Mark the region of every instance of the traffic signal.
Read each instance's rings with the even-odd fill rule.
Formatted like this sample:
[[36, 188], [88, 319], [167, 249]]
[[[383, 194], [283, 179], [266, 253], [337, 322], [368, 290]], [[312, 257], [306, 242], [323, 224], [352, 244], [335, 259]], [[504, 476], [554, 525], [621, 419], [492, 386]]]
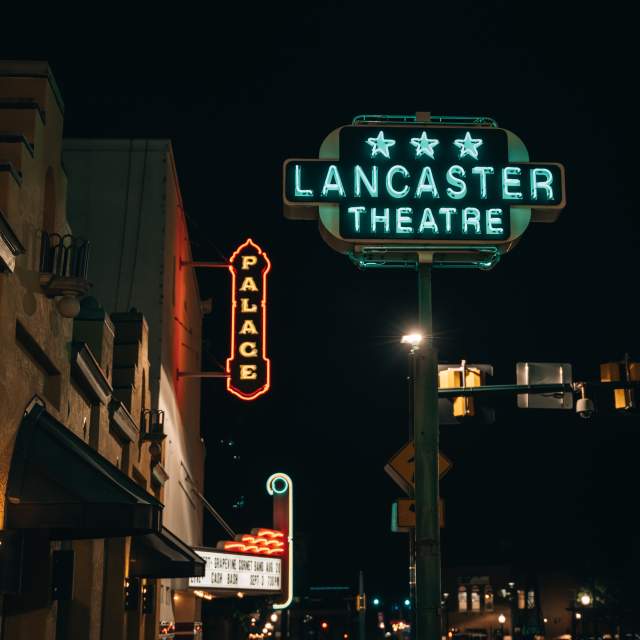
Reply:
[[366, 609], [366, 595], [364, 594], [357, 594], [356, 597], [356, 611], [365, 611]]
[[[631, 362], [627, 354], [624, 360], [617, 362], [613, 362], [605, 363], [600, 365], [600, 378], [602, 382], [614, 382], [618, 381], [631, 382], [640, 382], [640, 363]], [[618, 388], [614, 388], [614, 405], [616, 410], [630, 410], [636, 408], [635, 395], [635, 390], [631, 389]]]
[[[478, 387], [484, 385], [487, 375], [493, 375], [493, 366], [484, 364], [469, 364], [463, 359], [459, 365], [438, 364], [439, 388], [461, 388]], [[494, 413], [492, 409], [484, 408], [480, 411], [479, 403], [472, 397], [465, 396], [453, 397], [453, 400], [445, 399], [440, 400], [440, 420], [441, 424], [456, 423], [461, 419], [468, 418], [478, 415], [486, 422], [494, 422]]]

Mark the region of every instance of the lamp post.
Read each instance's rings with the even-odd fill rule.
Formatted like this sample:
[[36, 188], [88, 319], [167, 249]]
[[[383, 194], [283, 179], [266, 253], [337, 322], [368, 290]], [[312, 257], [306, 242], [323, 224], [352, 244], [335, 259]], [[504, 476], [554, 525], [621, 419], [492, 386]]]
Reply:
[[[416, 369], [416, 353], [420, 346], [423, 340], [422, 334], [416, 332], [402, 335], [401, 342], [409, 347], [408, 354], [408, 402], [409, 410], [408, 433], [410, 441], [414, 441], [415, 434], [414, 429], [414, 411], [415, 391]], [[415, 634], [416, 584], [415, 532], [415, 529], [409, 532], [409, 598], [410, 602], [409, 619], [412, 629], [413, 638]], [[414, 493], [412, 490], [409, 497], [414, 498]]]
[[502, 613], [500, 613], [498, 617], [498, 621], [500, 625], [500, 636], [501, 640], [505, 639], [504, 638], [504, 625], [506, 621], [506, 616]]

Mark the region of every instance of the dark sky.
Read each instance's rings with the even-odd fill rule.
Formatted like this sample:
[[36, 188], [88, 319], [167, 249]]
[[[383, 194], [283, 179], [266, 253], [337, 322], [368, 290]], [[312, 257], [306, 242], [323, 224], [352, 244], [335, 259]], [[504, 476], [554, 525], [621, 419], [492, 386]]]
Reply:
[[[390, 502], [402, 493], [382, 471], [389, 457], [405, 443], [407, 430], [406, 357], [398, 338], [416, 323], [416, 273], [359, 270], [323, 242], [314, 223], [285, 221], [281, 204], [281, 164], [286, 157], [314, 157], [325, 134], [362, 113], [410, 114], [422, 109], [437, 114], [490, 116], [525, 140], [532, 160], [562, 162], [566, 166], [568, 205], [555, 225], [532, 225], [519, 245], [491, 272], [439, 271], [434, 274], [435, 341], [442, 361], [484, 362], [495, 365], [494, 382], [513, 382], [517, 360], [572, 362], [577, 379], [596, 379], [599, 363], [640, 353], [636, 305], [639, 222], [633, 194], [637, 188], [636, 66], [632, 25], [621, 3], [611, 2], [593, 14], [585, 3], [573, 11], [558, 3], [478, 3], [467, 0], [454, 3], [271, 3], [261, 9], [242, 3], [215, 4], [202, 16], [175, 5], [170, 15], [159, 7], [145, 15], [101, 15], [90, 10], [66, 24], [41, 18], [41, 27], [16, 30], [0, 43], [5, 58], [49, 59], [66, 103], [66, 135], [77, 137], [159, 137], [172, 139], [197, 260], [217, 259], [251, 235], [271, 257], [269, 353], [274, 370], [271, 394], [249, 405], [226, 395], [219, 381], [204, 382], [203, 432], [208, 448], [208, 496], [239, 530], [269, 523], [269, 503], [263, 488], [267, 475], [286, 470], [295, 480], [297, 526], [308, 547], [307, 577], [315, 583], [353, 584], [361, 567], [371, 588], [403, 592], [406, 575], [406, 536], [389, 532]], [[500, 403], [496, 424], [441, 427], [442, 448], [455, 464], [441, 486], [448, 516], [443, 541], [446, 563], [521, 559], [588, 568], [630, 563], [637, 487], [636, 456], [640, 442], [639, 419], [602, 412], [590, 422], [570, 412], [527, 412], [515, 410], [515, 399]], [[202, 296], [214, 298], [214, 313], [205, 320], [209, 369], [226, 358], [228, 346], [228, 281], [217, 271], [200, 277]], [[246, 507], [238, 512], [230, 506], [239, 495], [246, 495]], [[222, 532], [210, 525], [207, 542], [213, 544]]]

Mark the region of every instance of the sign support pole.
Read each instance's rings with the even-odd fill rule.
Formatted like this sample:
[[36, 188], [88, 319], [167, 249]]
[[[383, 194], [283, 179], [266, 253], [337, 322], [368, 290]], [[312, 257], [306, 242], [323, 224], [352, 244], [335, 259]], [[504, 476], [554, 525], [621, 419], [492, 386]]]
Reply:
[[414, 401], [415, 440], [416, 556], [416, 640], [439, 640], [441, 636], [440, 616], [441, 612], [440, 577], [441, 572], [440, 555], [440, 535], [438, 511], [439, 484], [438, 465], [439, 437], [438, 410], [438, 383], [437, 354], [433, 344], [433, 333], [431, 291], [431, 266], [427, 264], [418, 264], [418, 277], [419, 326], [425, 337], [423, 345], [416, 354], [416, 371]]

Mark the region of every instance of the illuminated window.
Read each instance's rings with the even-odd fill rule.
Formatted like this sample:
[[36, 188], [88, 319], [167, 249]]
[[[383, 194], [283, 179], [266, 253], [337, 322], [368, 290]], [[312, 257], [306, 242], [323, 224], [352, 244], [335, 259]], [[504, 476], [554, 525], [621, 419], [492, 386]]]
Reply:
[[473, 586], [471, 589], [471, 611], [480, 611], [481, 607], [480, 590], [478, 586]]
[[529, 590], [527, 593], [527, 609], [534, 609], [535, 607], [535, 594], [534, 590]]
[[484, 610], [490, 612], [494, 610], [494, 598], [492, 588], [489, 584], [484, 587]]
[[458, 611], [468, 611], [467, 598], [467, 591], [465, 586], [460, 586], [458, 590]]
[[523, 590], [518, 590], [517, 593], [517, 605], [518, 609], [525, 609], [525, 591]]

